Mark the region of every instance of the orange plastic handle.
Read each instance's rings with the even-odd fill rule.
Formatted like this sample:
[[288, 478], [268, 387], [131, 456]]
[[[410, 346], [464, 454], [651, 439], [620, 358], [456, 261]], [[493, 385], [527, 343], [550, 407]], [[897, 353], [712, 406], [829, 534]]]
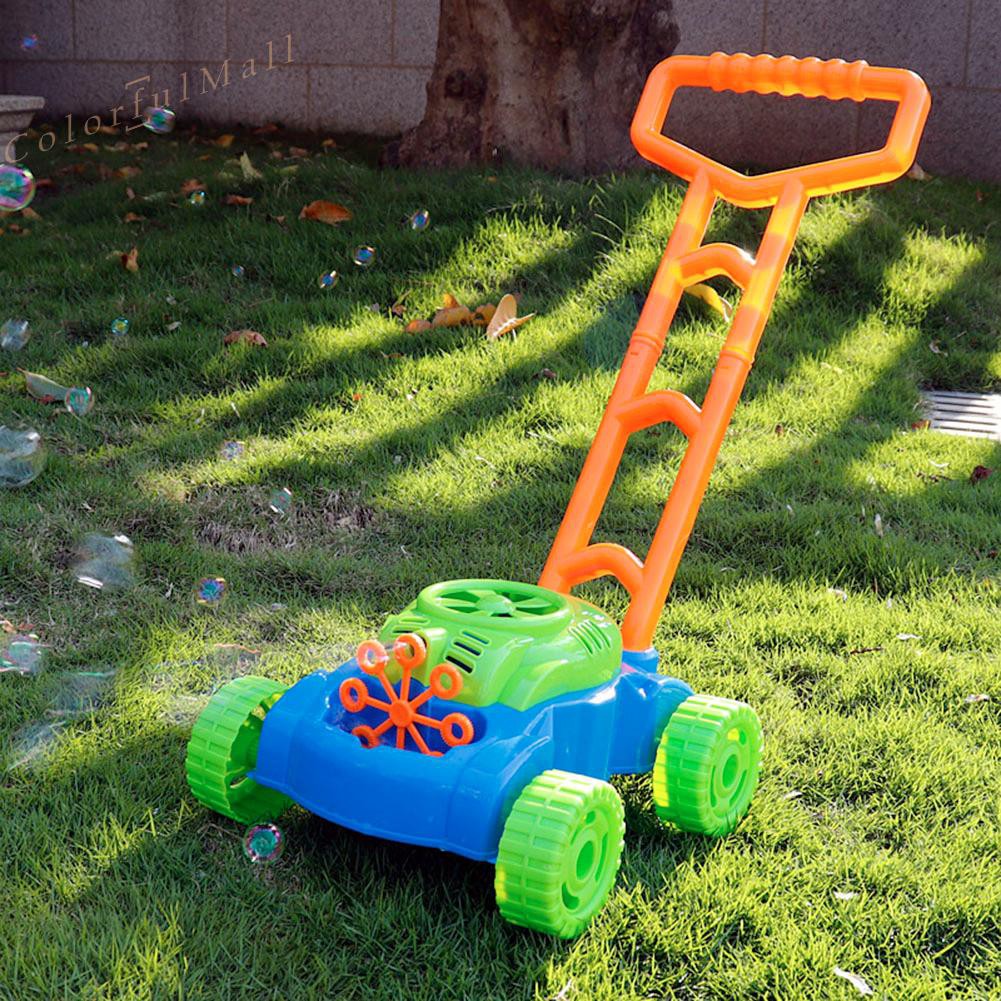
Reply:
[[[676, 56], [663, 61], [649, 75], [631, 126], [632, 141], [643, 157], [691, 181], [699, 171], [705, 171], [715, 193], [738, 205], [753, 208], [775, 204], [787, 180], [794, 177], [802, 183], [808, 196], [837, 192], [895, 179], [907, 170], [913, 160], [931, 103], [924, 81], [910, 70], [869, 66], [866, 62], [782, 56], [715, 53], [709, 56]], [[662, 129], [671, 102], [677, 89], [684, 86], [710, 88], [716, 91], [771, 93], [861, 101], [872, 99], [898, 102], [898, 108], [885, 145], [879, 150], [747, 177], [693, 150], [663, 134]]]
[[[895, 179], [911, 165], [931, 101], [922, 79], [907, 70], [869, 67], [865, 63], [717, 53], [709, 57], [675, 56], [657, 65], [647, 81], [632, 127], [632, 139], [642, 155], [691, 181], [631, 340], [612, 394], [540, 579], [541, 585], [563, 592], [582, 582], [612, 573], [627, 589], [631, 600], [621, 626], [626, 650], [647, 649], [689, 537], [726, 430], [746, 380], [806, 206], [812, 196]], [[883, 149], [747, 178], [663, 135], [660, 131], [675, 90], [682, 85], [814, 97], [896, 100], [899, 104], [887, 143]], [[591, 540], [630, 435], [660, 422], [672, 422], [689, 441], [649, 548], [643, 561], [624, 546]], [[701, 407], [676, 390], [647, 391], [684, 288], [718, 274], [728, 276], [743, 292]], [[755, 255], [728, 244], [702, 242], [718, 196], [744, 207], [774, 206]]]

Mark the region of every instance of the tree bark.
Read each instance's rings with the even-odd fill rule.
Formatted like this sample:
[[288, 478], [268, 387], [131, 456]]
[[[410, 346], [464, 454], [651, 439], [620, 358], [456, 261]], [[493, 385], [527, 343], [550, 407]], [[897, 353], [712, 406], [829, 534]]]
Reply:
[[654, 65], [671, 54], [680, 38], [670, 0], [442, 0], [436, 63], [427, 88], [427, 108], [422, 122], [403, 137], [392, 159], [409, 166], [457, 166], [501, 160], [572, 172], [605, 170], [623, 166], [635, 158], [627, 132], [645, 78]]

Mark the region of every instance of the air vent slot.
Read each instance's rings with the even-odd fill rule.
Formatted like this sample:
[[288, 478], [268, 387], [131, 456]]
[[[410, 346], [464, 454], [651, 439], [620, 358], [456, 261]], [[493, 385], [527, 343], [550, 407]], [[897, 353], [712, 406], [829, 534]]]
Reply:
[[610, 642], [604, 631], [592, 622], [584, 621], [576, 624], [570, 628], [570, 632], [586, 651], [588, 654], [592, 655], [610, 647]]
[[453, 654], [449, 653], [445, 658], [445, 660], [467, 673], [473, 673], [473, 667], [464, 662]]

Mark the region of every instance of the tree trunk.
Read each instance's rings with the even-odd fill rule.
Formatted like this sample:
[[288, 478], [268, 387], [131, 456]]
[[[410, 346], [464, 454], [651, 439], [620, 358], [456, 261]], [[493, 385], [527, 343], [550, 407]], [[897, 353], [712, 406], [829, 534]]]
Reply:
[[456, 166], [502, 160], [567, 171], [597, 171], [623, 166], [634, 157], [627, 132], [645, 78], [654, 65], [671, 54], [680, 37], [669, 0], [442, 0], [436, 62], [427, 90], [427, 108], [422, 122], [403, 137], [393, 159], [407, 166]]

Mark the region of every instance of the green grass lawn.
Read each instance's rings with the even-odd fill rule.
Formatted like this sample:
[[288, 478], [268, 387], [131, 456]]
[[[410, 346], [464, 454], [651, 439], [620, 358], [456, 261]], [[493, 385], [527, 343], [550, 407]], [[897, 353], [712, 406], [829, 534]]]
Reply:
[[[1001, 188], [933, 178], [812, 204], [656, 639], [663, 668], [702, 691], [747, 700], [759, 710], [767, 739], [762, 780], [751, 814], [733, 836], [714, 842], [658, 826], [648, 776], [618, 781], [629, 824], [622, 869], [607, 908], [578, 942], [560, 942], [504, 924], [493, 903], [492, 868], [431, 851], [366, 839], [296, 810], [282, 820], [289, 846], [280, 864], [262, 871], [241, 857], [241, 828], [198, 807], [186, 789], [182, 757], [193, 719], [218, 681], [250, 669], [291, 683], [311, 668], [334, 665], [428, 583], [460, 576], [537, 579], [684, 190], [658, 172], [572, 181], [514, 169], [446, 174], [380, 171], [339, 149], [279, 161], [260, 140], [222, 149], [180, 133], [123, 151], [31, 153], [28, 164], [57, 185], [38, 196], [28, 235], [0, 234], [0, 313], [30, 319], [35, 337], [19, 355], [1, 357], [0, 422], [37, 426], [50, 449], [47, 469], [31, 486], [0, 495], [0, 616], [31, 624], [52, 650], [41, 677], [0, 676], [0, 755], [14, 761], [48, 722], [74, 673], [116, 670], [99, 712], [69, 720], [35, 760], [0, 772], [0, 998], [547, 999], [848, 998], [859, 996], [832, 968], [861, 974], [884, 999], [992, 998], [1001, 994], [1001, 574], [1001, 473], [971, 485], [974, 466], [1001, 467], [998, 444], [912, 429], [919, 387], [1001, 388]], [[643, 552], [680, 455], [680, 434], [663, 427], [635, 437], [597, 534]], [[409, 318], [428, 315], [447, 291], [473, 306], [510, 290], [537, 316], [513, 338], [491, 344], [473, 327], [408, 335], [388, 308], [403, 296]], [[653, 383], [701, 397], [726, 328], [720, 317], [686, 297]], [[136, 543], [137, 585], [121, 593], [93, 592], [69, 572], [81, 536], [125, 532]], [[97, 406], [83, 421], [29, 399], [15, 365], [94, 390]], [[754, 249], [764, 215], [718, 207], [711, 235]], [[317, 197], [347, 203], [355, 219], [337, 228], [296, 220], [301, 206]], [[232, 594], [215, 613], [193, 602], [194, 584], [204, 575], [224, 575]], [[609, 582], [581, 590], [619, 616], [624, 594]], [[199, 209], [176, 195], [186, 178], [202, 179], [209, 197]], [[285, 486], [296, 498], [286, 519], [267, 513], [267, 496]], [[221, 343], [237, 327], [263, 332], [267, 348]], [[379, 261], [364, 272], [350, 263], [353, 246], [375, 245]], [[234, 161], [245, 148], [264, 178], [246, 183]], [[216, 647], [228, 642], [261, 651], [251, 666]], [[101, 178], [97, 164], [141, 167], [131, 179]], [[114, 253], [138, 245], [140, 272], [126, 273]], [[425, 234], [399, 221], [424, 206], [433, 218]], [[230, 438], [247, 443], [243, 458], [225, 462], [218, 450]], [[343, 274], [335, 290], [320, 291], [317, 277], [333, 267]], [[229, 191], [254, 196], [250, 208], [222, 205]], [[107, 328], [119, 313], [133, 325], [120, 341]]]

